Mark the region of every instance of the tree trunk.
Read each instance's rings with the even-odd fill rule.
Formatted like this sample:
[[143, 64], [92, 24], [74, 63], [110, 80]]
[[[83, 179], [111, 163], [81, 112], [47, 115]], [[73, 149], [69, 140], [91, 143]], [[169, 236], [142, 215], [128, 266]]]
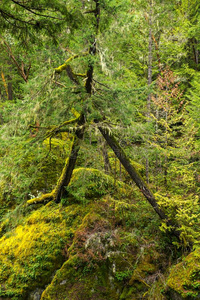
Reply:
[[[55, 197], [54, 199], [56, 203], [59, 203], [62, 197], [65, 193], [66, 192], [66, 188], [70, 182], [73, 171], [74, 170], [80, 147], [80, 143], [83, 138], [84, 132], [85, 117], [84, 112], [83, 112], [79, 120], [78, 125], [82, 127], [78, 129], [77, 129], [75, 133], [74, 141], [72, 147], [70, 155], [65, 165], [55, 190]], [[93, 87], [92, 88], [93, 76], [93, 72], [94, 70], [93, 63], [89, 62], [87, 73], [87, 78], [85, 84], [85, 90], [89, 97], [91, 96]], [[96, 20], [96, 30], [98, 31], [99, 22], [100, 10], [99, 1], [95, 0], [96, 4], [95, 16]], [[94, 43], [90, 46], [89, 50], [89, 54], [95, 56], [96, 52], [96, 38], [94, 38]], [[67, 71], [70, 78], [72, 82], [75, 82], [79, 86], [79, 82], [75, 80], [72, 70], [70, 66], [68, 66]]]
[[[147, 185], [133, 166], [121, 147], [119, 145], [114, 137], [108, 130], [108, 129], [101, 127], [103, 126], [98, 126], [99, 129], [106, 141], [122, 164], [132, 179], [134, 181], [153, 208], [156, 213], [158, 214], [161, 219], [166, 221], [167, 225], [172, 226], [176, 226], [177, 227], [178, 226], [169, 220], [164, 212], [159, 206], [153, 194]], [[176, 230], [174, 230], [173, 233], [177, 238], [180, 238], [180, 233]]]
[[104, 169], [106, 174], [109, 174], [109, 172], [112, 172], [110, 163], [108, 153], [106, 147], [106, 143], [104, 139], [102, 139], [101, 135], [99, 139], [100, 147], [102, 154], [104, 162]]
[[[60, 202], [62, 197], [65, 195], [66, 191], [65, 187], [67, 187], [70, 181], [76, 162], [80, 148], [80, 144], [84, 134], [84, 126], [80, 129], [77, 129], [75, 133], [74, 139], [71, 150], [70, 155], [66, 162], [59, 180], [55, 189], [55, 195], [54, 199], [56, 203]], [[85, 120], [84, 115], [82, 115], [79, 122], [78, 123], [79, 126], [84, 125]]]
[[[152, 0], [150, 0], [150, 4], [149, 21], [149, 36], [148, 55], [148, 84], [149, 90], [152, 83], [152, 71], [153, 53], [153, 47], [152, 28]], [[151, 108], [151, 92], [149, 91], [147, 98], [147, 120], [148, 124], [150, 122]], [[148, 155], [147, 153], [146, 162], [146, 180], [148, 184], [149, 182], [149, 162]], [[148, 150], [148, 142], [146, 146]], [[148, 138], [149, 140], [149, 137]]]
[[[150, 4], [149, 21], [149, 36], [148, 53], [148, 86], [150, 89], [150, 85], [152, 84], [152, 71], [153, 53], [153, 47], [152, 30], [152, 0], [150, 0]], [[147, 99], [147, 119], [148, 123], [150, 121], [151, 105], [151, 93], [149, 92]]]
[[[80, 116], [78, 123], [79, 128], [75, 132], [74, 139], [69, 158], [66, 161], [60, 177], [54, 190], [50, 193], [37, 198], [32, 199], [28, 201], [28, 204], [36, 203], [37, 202], [41, 202], [45, 199], [53, 199], [58, 204], [66, 191], [66, 187], [67, 187], [71, 179], [73, 171], [74, 170], [80, 147], [81, 140], [83, 139], [84, 131], [85, 127], [84, 126], [86, 119], [85, 114], [86, 116], [87, 109], [83, 109], [82, 113]], [[93, 84], [92, 86], [93, 78], [93, 73], [94, 69], [93, 62], [89, 61], [87, 72], [87, 76], [85, 84], [85, 90], [89, 98], [93, 92]], [[72, 68], [66, 63], [59, 67], [55, 71], [59, 73], [66, 69], [69, 79], [77, 85], [79, 85], [78, 81], [74, 76]], [[100, 5], [99, 0], [94, 0], [96, 4], [96, 8], [94, 13], [96, 20], [96, 33], [98, 32], [100, 16]], [[94, 41], [89, 49], [89, 54], [94, 57], [96, 53], [96, 37], [94, 37]], [[68, 59], [68, 62], [75, 58], [78, 56], [74, 56], [70, 59]]]

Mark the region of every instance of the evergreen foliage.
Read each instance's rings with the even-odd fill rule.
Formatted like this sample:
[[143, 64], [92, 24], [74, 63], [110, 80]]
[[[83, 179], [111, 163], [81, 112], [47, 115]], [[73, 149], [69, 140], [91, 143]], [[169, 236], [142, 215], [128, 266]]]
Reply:
[[[199, 159], [200, 149], [200, 123], [199, 26], [200, 18], [198, 1], [163, 1], [69, 0], [9, 1], [0, 2], [0, 197], [0, 231], [1, 235], [0, 256], [0, 297], [9, 297], [13, 299], [26, 299], [35, 288], [44, 288], [53, 272], [62, 266], [50, 285], [44, 292], [41, 299], [75, 299], [81, 290], [80, 299], [135, 299], [139, 297], [146, 299], [170, 299], [178, 294], [194, 299], [200, 295], [197, 275], [199, 271], [200, 211], [199, 207], [200, 169]], [[185, 260], [173, 268], [167, 282], [170, 262], [195, 249]], [[181, 274], [185, 262], [191, 275]], [[90, 277], [95, 271], [97, 276], [93, 283]], [[166, 246], [170, 253], [161, 253]], [[157, 257], [158, 266], [153, 261], [153, 257]], [[193, 254], [197, 263], [192, 265]], [[30, 257], [32, 262], [29, 268]]]

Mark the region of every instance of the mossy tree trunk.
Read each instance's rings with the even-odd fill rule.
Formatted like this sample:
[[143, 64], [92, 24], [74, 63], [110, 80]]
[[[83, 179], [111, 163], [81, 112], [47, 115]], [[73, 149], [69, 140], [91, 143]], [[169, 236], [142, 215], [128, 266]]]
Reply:
[[[79, 127], [76, 131], [75, 134], [74, 140], [69, 158], [64, 168], [61, 176], [55, 190], [55, 198], [54, 198], [57, 203], [59, 203], [61, 199], [65, 192], [66, 188], [70, 182], [73, 171], [74, 170], [80, 147], [80, 142], [83, 138], [84, 130], [84, 125], [86, 121], [86, 117], [85, 115], [87, 112], [83, 110], [78, 123]], [[88, 96], [89, 97], [91, 96], [92, 92], [93, 73], [94, 71], [93, 63], [89, 62], [88, 68], [86, 74], [87, 77], [85, 85], [85, 89]], [[96, 34], [98, 33], [100, 13], [100, 7], [99, 2], [98, 0], [94, 0], [96, 4], [96, 8], [93, 13], [94, 13], [96, 20]], [[96, 55], [96, 37], [94, 37], [94, 41], [90, 47], [89, 50], [89, 55], [93, 55], [92, 56]], [[70, 79], [76, 83], [78, 86], [79, 82], [77, 81], [75, 82], [72, 69], [67, 65], [66, 67], [67, 73]]]
[[56, 203], [59, 203], [64, 195], [66, 191], [65, 187], [67, 187], [70, 181], [76, 162], [80, 148], [80, 144], [84, 134], [84, 128], [85, 118], [83, 114], [80, 117], [78, 124], [81, 127], [76, 130], [71, 150], [69, 157], [66, 161], [65, 165], [62, 171], [62, 173], [60, 177], [56, 187], [54, 191], [55, 194], [54, 199]]
[[[55, 188], [51, 193], [43, 195], [40, 197], [32, 199], [27, 202], [29, 204], [40, 202], [45, 202], [53, 199], [56, 203], [60, 202], [66, 191], [66, 187], [67, 187], [71, 179], [73, 171], [74, 170], [80, 147], [80, 143], [83, 138], [85, 128], [87, 109], [83, 107], [82, 112], [77, 122], [78, 127], [75, 132], [74, 138], [70, 154], [66, 161], [60, 177]], [[73, 70], [69, 64], [72, 60], [79, 57], [78, 55], [74, 55], [65, 62], [64, 64], [54, 70], [56, 73], [60, 73], [65, 70], [66, 70], [68, 76], [71, 81], [77, 85], [81, 85], [77, 79], [76, 75]], [[86, 73], [85, 90], [88, 98], [93, 92], [93, 88], [92, 84], [93, 82], [93, 78], [94, 68], [92, 60], [89, 59], [88, 67]], [[92, 13], [94, 13], [96, 20], [96, 30], [95, 34], [99, 33], [98, 32], [100, 17], [100, 5], [98, 0], [94, 0], [96, 7]], [[93, 42], [89, 48], [87, 55], [96, 56], [96, 36], [93, 37]], [[72, 123], [73, 120], [69, 121], [64, 123]], [[60, 127], [58, 126], [57, 132], [59, 132]]]

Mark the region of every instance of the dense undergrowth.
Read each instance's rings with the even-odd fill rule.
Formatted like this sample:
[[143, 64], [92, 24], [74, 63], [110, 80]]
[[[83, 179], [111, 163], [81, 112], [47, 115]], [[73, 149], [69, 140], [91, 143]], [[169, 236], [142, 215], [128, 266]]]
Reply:
[[160, 300], [187, 300], [200, 299], [200, 166], [199, 161], [200, 147], [199, 104], [200, 86], [199, 43], [200, 5], [198, 0], [170, 1], [112, 0], [62, 0], [14, 1], [0, 1], [0, 300], [133, 300], [137, 299]]
[[[198, 293], [198, 281], [195, 276], [199, 271], [199, 264], [192, 261], [192, 255], [198, 260], [198, 249], [185, 260], [173, 268], [170, 274], [170, 268], [176, 261], [180, 254], [173, 245], [173, 238], [162, 233], [159, 229], [159, 219], [154, 215], [152, 210], [134, 186], [117, 181], [107, 175], [102, 175], [99, 170], [80, 168], [75, 170], [71, 183], [68, 189], [68, 197], [59, 204], [52, 202], [42, 206], [28, 207], [24, 206], [17, 209], [4, 216], [1, 226], [0, 255], [0, 281], [1, 285], [0, 294], [1, 299], [30, 299], [34, 293], [40, 291], [41, 299], [57, 299], [61, 300], [90, 299], [122, 299], [172, 299], [167, 297], [172, 289], [183, 295], [192, 295], [193, 299]], [[85, 177], [85, 183], [84, 187], [79, 184]]]
[[[150, 274], [159, 269], [158, 266], [151, 265], [153, 258], [154, 248], [158, 248], [158, 241], [153, 241], [153, 237], [148, 238], [148, 233], [153, 236], [153, 223], [158, 220], [151, 220], [151, 215], [145, 203], [141, 204], [145, 211], [139, 213], [139, 195], [131, 191], [131, 188], [119, 182], [114, 187], [114, 180], [108, 176], [102, 176], [98, 170], [77, 169], [74, 173], [74, 178], [69, 188], [69, 195], [68, 202], [63, 200], [62, 204], [58, 205], [52, 202], [28, 213], [28, 215], [18, 214], [17, 223], [12, 226], [9, 220], [15, 216], [11, 214], [1, 223], [1, 249], [0, 253], [1, 263], [1, 297], [10, 297], [14, 299], [26, 299], [29, 292], [37, 288], [43, 288], [53, 280], [43, 293], [42, 299], [51, 299], [59, 297], [59, 299], [76, 299], [77, 294], [81, 299], [106, 298], [117, 299], [124, 288], [124, 282], [135, 281], [133, 274], [135, 269], [142, 270], [140, 286], [143, 279], [142, 274], [146, 272]], [[85, 187], [84, 193], [80, 191], [80, 197], [70, 192], [83, 176], [86, 176], [88, 183]], [[142, 218], [150, 221], [150, 224], [142, 222]], [[146, 255], [144, 266], [139, 266]], [[160, 261], [158, 253], [156, 261]], [[94, 271], [97, 277], [94, 281]], [[133, 201], [131, 197], [138, 198]], [[100, 190], [102, 195], [98, 194]], [[140, 219], [137, 218], [140, 213]], [[58, 268], [59, 270], [53, 275]]]

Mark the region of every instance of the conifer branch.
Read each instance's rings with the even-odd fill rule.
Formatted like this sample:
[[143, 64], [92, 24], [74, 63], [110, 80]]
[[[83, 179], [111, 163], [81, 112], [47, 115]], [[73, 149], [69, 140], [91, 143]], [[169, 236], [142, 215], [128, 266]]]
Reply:
[[35, 15], [48, 18], [59, 20], [64, 20], [64, 17], [63, 19], [55, 17], [48, 15], [38, 13], [31, 8], [25, 5], [24, 5], [20, 2], [13, 0], [11, 0], [12, 2], [18, 5], [28, 11]]

